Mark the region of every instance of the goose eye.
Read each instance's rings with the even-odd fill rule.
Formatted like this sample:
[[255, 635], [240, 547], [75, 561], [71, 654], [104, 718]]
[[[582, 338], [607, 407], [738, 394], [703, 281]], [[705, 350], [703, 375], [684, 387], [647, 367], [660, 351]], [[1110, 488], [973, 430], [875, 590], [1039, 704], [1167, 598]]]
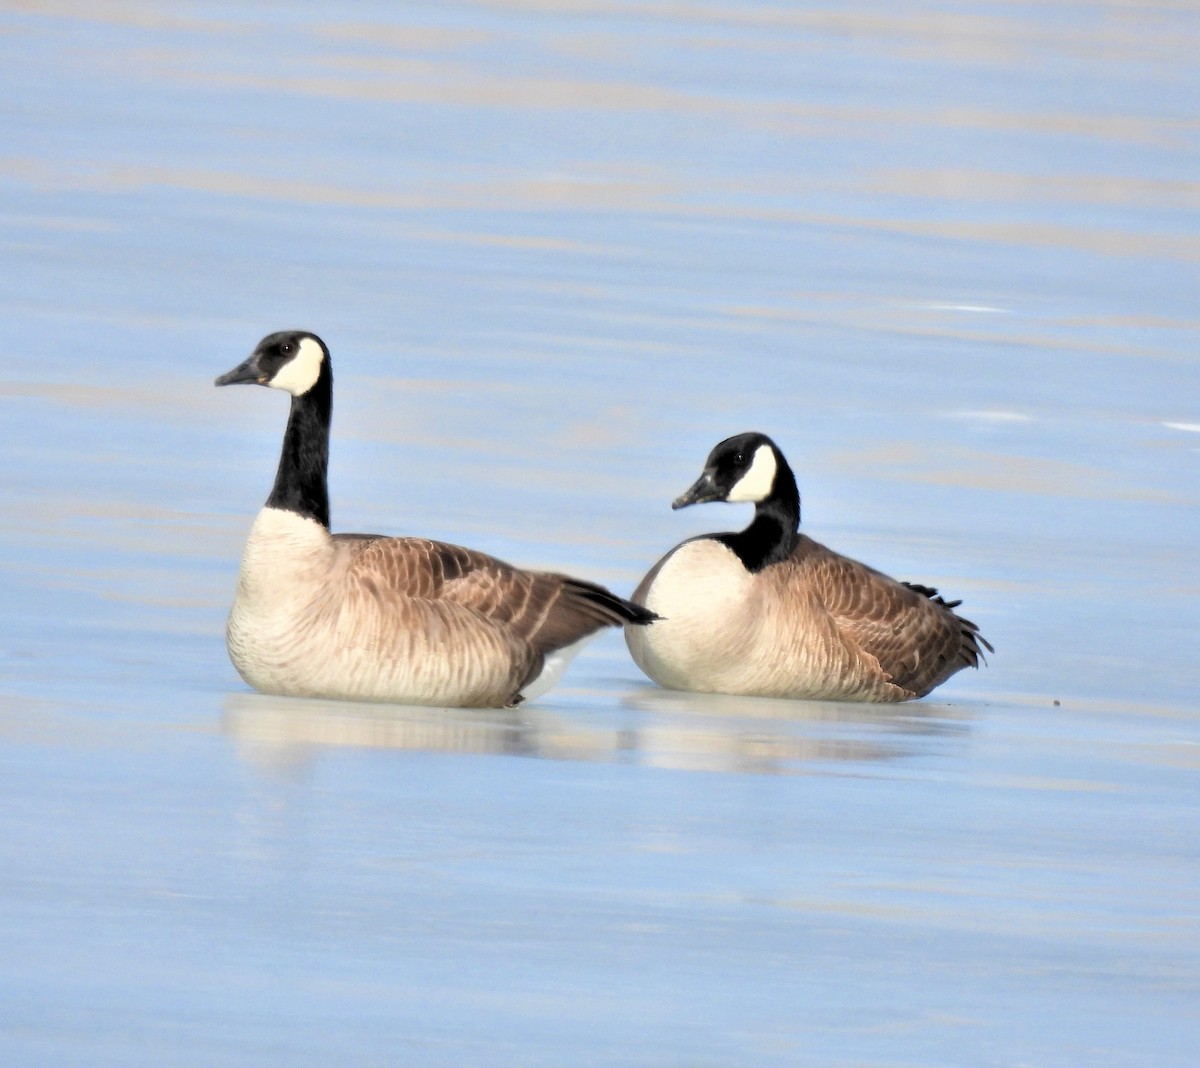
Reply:
[[740, 465], [744, 463], [744, 454], [740, 451], [734, 454], [734, 464]]
[[280, 347], [281, 354], [288, 355], [293, 351], [294, 346], [292, 342], [284, 342]]

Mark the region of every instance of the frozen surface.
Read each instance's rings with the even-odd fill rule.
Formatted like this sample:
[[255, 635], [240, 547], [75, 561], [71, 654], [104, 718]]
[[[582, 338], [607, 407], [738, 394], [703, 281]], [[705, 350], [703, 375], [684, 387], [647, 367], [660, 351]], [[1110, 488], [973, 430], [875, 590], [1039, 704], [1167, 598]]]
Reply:
[[[1200, 317], [1200, 15], [1191, 4], [841, 4], [544, 2], [276, 4], [0, 0], [0, 492], [0, 1061], [6, 1065], [949, 1066], [1194, 1066], [1200, 1042]], [[594, 642], [547, 699], [513, 713], [413, 710], [272, 699], [247, 692], [225, 658], [222, 630], [242, 540], [272, 478], [286, 398], [210, 385], [272, 329], [316, 329], [332, 346], [338, 381], [331, 478], [335, 528], [422, 533], [630, 589], [659, 554], [688, 535], [743, 522], [736, 508], [668, 509], [719, 437], [751, 428], [772, 433], [796, 467], [812, 535], [890, 572], [961, 598], [998, 653], [919, 704], [889, 709], [683, 696], [644, 682], [614, 633]]]

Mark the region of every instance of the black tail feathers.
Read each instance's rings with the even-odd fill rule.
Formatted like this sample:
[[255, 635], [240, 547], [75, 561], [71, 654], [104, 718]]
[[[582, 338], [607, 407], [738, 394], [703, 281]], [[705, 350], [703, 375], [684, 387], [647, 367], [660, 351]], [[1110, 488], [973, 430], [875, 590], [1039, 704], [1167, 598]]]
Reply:
[[604, 610], [613, 625], [619, 625], [626, 623], [636, 625], [647, 625], [659, 619], [658, 615], [642, 606], [618, 596], [601, 586], [582, 580], [572, 578], [567, 581], [578, 595]]

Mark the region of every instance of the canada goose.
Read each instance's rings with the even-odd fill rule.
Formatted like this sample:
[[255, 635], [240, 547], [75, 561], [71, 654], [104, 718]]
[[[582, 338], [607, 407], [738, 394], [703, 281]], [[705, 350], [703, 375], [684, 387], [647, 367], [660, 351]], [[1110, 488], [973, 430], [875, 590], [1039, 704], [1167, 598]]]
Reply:
[[978, 667], [981, 646], [993, 651], [972, 623], [951, 611], [961, 602], [946, 602], [928, 587], [898, 582], [799, 533], [800, 500], [794, 475], [776, 444], [763, 433], [745, 433], [722, 441], [710, 453], [701, 477], [671, 505], [676, 509], [708, 501], [751, 502], [757, 505], [754, 520], [744, 531], [694, 537], [671, 550], [647, 574], [631, 598], [662, 618], [645, 631], [626, 628], [625, 637], [634, 660], [653, 681], [672, 689], [794, 698], [892, 702], [923, 696], [965, 666]]
[[292, 399], [274, 486], [248, 537], [227, 629], [228, 654], [243, 679], [257, 690], [275, 694], [444, 706], [509, 707], [552, 687], [584, 640], [605, 626], [649, 623], [655, 615], [594, 584], [557, 574], [521, 570], [482, 553], [421, 538], [330, 533], [327, 471], [333, 376], [329, 350], [316, 335], [303, 331], [283, 331], [266, 336], [247, 360], [215, 381], [216, 386], [250, 382], [286, 391]]

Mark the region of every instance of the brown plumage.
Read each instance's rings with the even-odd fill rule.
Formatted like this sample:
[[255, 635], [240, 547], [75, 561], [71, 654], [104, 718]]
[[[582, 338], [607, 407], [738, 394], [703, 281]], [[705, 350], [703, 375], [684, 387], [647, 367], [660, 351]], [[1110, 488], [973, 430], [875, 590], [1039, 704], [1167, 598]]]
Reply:
[[692, 538], [667, 554], [645, 577], [632, 597], [664, 618], [649, 633], [625, 632], [632, 656], [653, 680], [672, 688], [785, 697], [897, 702], [925, 695], [963, 667], [978, 667], [982, 648], [992, 649], [972, 622], [957, 615], [936, 590], [895, 580], [866, 565], [843, 556], [798, 532], [799, 500], [794, 478], [778, 448], [763, 434], [746, 434], [724, 441], [713, 450], [701, 479], [674, 504], [678, 507], [710, 500], [754, 501], [756, 518], [744, 532]]
[[806, 589], [814, 612], [825, 609], [842, 641], [875, 660], [891, 684], [905, 691], [905, 698], [924, 696], [961, 668], [979, 666], [981, 640], [977, 626], [952, 611], [960, 602], [947, 603], [931, 588], [898, 582], [870, 567], [835, 552], [801, 533], [787, 561], [778, 565], [780, 585], [791, 591]]
[[606, 627], [651, 618], [602, 587], [563, 574], [522, 570], [481, 552], [422, 538], [338, 533], [331, 540], [348, 555], [343, 588], [351, 615], [402, 615], [408, 601], [451, 606], [463, 610], [465, 618], [495, 628], [509, 645], [516, 685], [506, 704], [515, 703], [518, 692], [541, 673], [545, 657]]

